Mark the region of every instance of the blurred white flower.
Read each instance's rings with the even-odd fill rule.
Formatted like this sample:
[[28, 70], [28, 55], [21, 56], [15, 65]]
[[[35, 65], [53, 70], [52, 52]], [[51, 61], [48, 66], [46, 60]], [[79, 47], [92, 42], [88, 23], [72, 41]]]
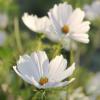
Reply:
[[[91, 78], [86, 87], [86, 91], [89, 95], [90, 93], [91, 98], [97, 98], [95, 97], [100, 96], [100, 72], [98, 72], [95, 76]], [[95, 99], [90, 99], [93, 100], [97, 100]]]
[[40, 18], [35, 15], [29, 15], [28, 13], [24, 13], [23, 17], [22, 15], [22, 20], [27, 27], [31, 30], [38, 33], [45, 33], [48, 26], [50, 25], [50, 21], [49, 21], [48, 17], [45, 16]]
[[58, 40], [63, 41], [63, 40], [68, 38], [74, 40], [84, 43], [88, 43], [89, 41], [89, 37], [87, 33], [89, 31], [90, 27], [89, 24], [91, 23], [88, 21], [83, 21], [83, 20], [85, 16], [84, 10], [83, 12], [80, 8], [76, 8], [74, 11], [72, 8], [72, 6], [66, 3], [62, 3], [58, 5], [55, 5], [48, 13], [51, 23], [51, 27], [47, 30], [49, 30], [48, 36], [50, 37], [52, 33], [53, 36], [51, 37], [55, 36]]
[[64, 49], [69, 50], [70, 50], [70, 43], [71, 41], [73, 42], [72, 44], [71, 48], [72, 47], [75, 51], [77, 47], [77, 43], [76, 45], [75, 41], [72, 41], [73, 40], [80, 41], [78, 42], [88, 43], [89, 41], [89, 37], [87, 33], [89, 31], [90, 27], [89, 24], [91, 23], [88, 21], [84, 21], [83, 23], [83, 21], [85, 14], [83, 11], [78, 8], [73, 11], [72, 6], [67, 4], [68, 3], [61, 3], [63, 4], [56, 5], [48, 12], [49, 18], [46, 16], [40, 18], [35, 15], [28, 15], [26, 12], [22, 17], [22, 19], [25, 25], [30, 29], [35, 32], [40, 33], [44, 33], [48, 39], [49, 38], [51, 41], [56, 42], [60, 42], [62, 45]]
[[66, 100], [67, 96], [67, 91], [62, 91], [59, 93], [60, 99], [58, 100]]
[[7, 14], [3, 13], [0, 13], [0, 27], [1, 29], [5, 29], [7, 27], [8, 23], [8, 18]]
[[91, 5], [87, 5], [87, 3], [84, 7], [84, 9], [86, 13], [86, 17], [90, 20], [95, 20], [95, 19], [100, 17], [100, 1], [98, 0], [97, 1], [93, 1]]
[[77, 89], [73, 91], [73, 93], [68, 96], [68, 100], [90, 100], [89, 97], [84, 94], [81, 87], [77, 88]]
[[0, 45], [1, 47], [4, 43], [6, 39], [6, 33], [2, 31], [0, 31]]
[[[45, 16], [45, 17], [38, 18], [37, 16], [33, 15], [29, 15], [28, 13], [24, 13], [23, 17], [22, 15], [22, 20], [27, 27], [31, 30], [38, 33], [42, 33], [46, 35], [47, 38], [54, 42], [61, 42], [62, 45], [65, 50], [70, 50], [70, 44], [71, 40], [69, 38], [65, 40], [61, 41], [58, 40], [60, 40], [57, 36], [55, 32], [50, 33], [52, 32], [50, 31], [54, 29], [53, 28], [51, 29], [50, 30], [51, 26], [52, 28], [51, 23], [48, 17]], [[75, 51], [77, 49], [77, 45], [74, 41], [72, 44], [72, 47]]]
[[4, 83], [1, 85], [2, 90], [5, 92], [7, 92], [8, 88], [8, 84]]
[[67, 60], [63, 58], [62, 54], [61, 56], [57, 56], [52, 60], [51, 60], [50, 64], [48, 58], [45, 52], [44, 51], [40, 51], [38, 52], [33, 52], [30, 56], [28, 55], [21, 56], [18, 62], [17, 61], [17, 66], [14, 66], [13, 68], [18, 75], [24, 80], [30, 84], [31, 84], [38, 88], [46, 88], [59, 87], [67, 85], [73, 81], [74, 79], [73, 77], [72, 79], [68, 81], [66, 79], [64, 82], [64, 78], [65, 79], [72, 75], [74, 70], [75, 70], [75, 63], [71, 64], [73, 65], [67, 69], [66, 70], [67, 64]]

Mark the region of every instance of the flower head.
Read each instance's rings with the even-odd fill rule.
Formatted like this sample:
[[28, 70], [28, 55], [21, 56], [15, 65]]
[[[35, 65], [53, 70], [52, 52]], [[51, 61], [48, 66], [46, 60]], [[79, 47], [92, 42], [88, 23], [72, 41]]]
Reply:
[[72, 6], [66, 3], [62, 3], [58, 5], [56, 5], [51, 9], [50, 10], [48, 13], [49, 18], [51, 22], [51, 25], [52, 29], [50, 28], [49, 30], [51, 34], [56, 34], [54, 35], [60, 39], [58, 40], [62, 40], [61, 41], [65, 38], [66, 40], [66, 38], [70, 38], [70, 39], [78, 41], [83, 43], [87, 43], [89, 42], [89, 38], [87, 37], [89, 37], [87, 33], [88, 32], [90, 28], [89, 26], [90, 22], [88, 21], [83, 21], [83, 20], [85, 16], [84, 10], [83, 12], [80, 8], [75, 8], [77, 9], [73, 10]]
[[48, 13], [48, 17], [46, 16], [39, 18], [37, 16], [33, 15], [28, 15], [26, 12], [23, 16], [22, 19], [25, 25], [30, 29], [35, 32], [42, 33], [44, 33], [47, 38], [54, 42], [60, 42], [62, 45], [64, 49], [69, 50], [70, 50], [70, 46], [70, 42], [73, 42], [73, 46], [71, 46], [75, 51], [77, 47], [77, 46], [74, 40], [84, 43], [88, 43], [89, 41], [89, 37], [87, 33], [89, 31], [90, 27], [89, 24], [91, 23], [88, 21], [83, 21], [83, 20], [85, 16], [85, 12], [78, 8], [74, 10], [73, 10], [72, 6], [66, 3], [62, 3], [57, 5], [56, 5], [51, 9], [50, 10]]
[[86, 18], [88, 18], [90, 20], [95, 20], [95, 19], [100, 17], [100, 9], [99, 11], [100, 5], [100, 1], [96, 0], [98, 1], [93, 1], [91, 5], [87, 5], [87, 3], [84, 7], [84, 9], [86, 13]]
[[17, 66], [15, 66], [13, 67], [15, 72], [24, 80], [30, 84], [31, 84], [38, 88], [42, 88], [59, 87], [64, 86], [70, 83], [75, 79], [73, 78], [70, 80], [69, 81], [65, 80], [67, 78], [72, 75], [75, 68], [75, 63], [74, 63], [67, 69], [66, 70], [67, 65], [67, 61], [64, 59], [62, 55], [61, 56], [57, 56], [52, 60], [49, 62], [48, 58], [45, 52], [44, 51], [41, 51], [37, 52], [33, 52], [30, 56], [28, 55], [21, 56], [18, 62], [17, 61]]

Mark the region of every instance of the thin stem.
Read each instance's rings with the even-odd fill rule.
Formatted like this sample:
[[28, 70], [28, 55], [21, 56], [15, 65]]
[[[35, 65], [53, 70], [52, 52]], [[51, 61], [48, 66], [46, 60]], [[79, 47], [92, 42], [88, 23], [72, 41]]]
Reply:
[[54, 53], [53, 57], [54, 57], [60, 53], [61, 49], [61, 45], [60, 44], [56, 44], [54, 47], [55, 52]]
[[38, 51], [42, 49], [42, 44], [40, 39], [38, 42], [37, 52]]
[[46, 96], [45, 95], [46, 93], [44, 89], [41, 97], [41, 100], [46, 100]]
[[19, 30], [19, 24], [18, 19], [19, 18], [15, 17], [14, 22], [14, 30], [15, 36], [17, 47], [20, 53], [21, 51], [21, 54], [23, 50], [21, 42], [21, 38]]
[[43, 49], [42, 40], [44, 37], [44, 35], [41, 35], [38, 39], [37, 51], [42, 50]]
[[[74, 61], [74, 57], [75, 59], [74, 55], [74, 51], [72, 47], [72, 41], [70, 41], [70, 60], [69, 58], [70, 62], [70, 67]], [[70, 91], [70, 87], [68, 87], [67, 90], [67, 96], [66, 100], [68, 100], [69, 93]], [[70, 79], [69, 77], [68, 80]]]
[[[75, 58], [76, 66], [79, 66], [80, 62], [80, 49], [79, 46], [75, 52]], [[77, 43], [77, 45], [78, 45], [78, 44]], [[78, 50], [78, 51], [77, 52], [77, 50]]]
[[72, 47], [72, 41], [70, 44], [70, 66], [74, 61], [74, 51]]

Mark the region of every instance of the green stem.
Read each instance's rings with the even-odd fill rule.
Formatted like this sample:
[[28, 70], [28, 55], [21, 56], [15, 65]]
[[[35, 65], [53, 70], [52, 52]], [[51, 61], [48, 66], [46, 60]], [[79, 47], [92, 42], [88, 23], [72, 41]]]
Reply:
[[[75, 58], [76, 66], [79, 66], [80, 62], [80, 48], [76, 48], [78, 49], [75, 51]], [[77, 45], [78, 45], [78, 44], [77, 43]], [[77, 52], [77, 50], [78, 50], [78, 51]]]
[[70, 66], [74, 61], [74, 51], [72, 47], [72, 41], [70, 44]]
[[57, 54], [58, 56], [61, 50], [61, 45], [60, 44], [56, 44], [54, 47], [55, 53], [54, 51], [54, 56], [53, 56], [54, 58]]
[[42, 44], [40, 40], [39, 39], [38, 44], [37, 51], [41, 50], [42, 48]]
[[40, 100], [40, 98], [39, 98], [41, 94], [40, 91], [37, 91], [34, 96], [33, 96], [31, 100]]
[[42, 40], [44, 37], [44, 35], [42, 35], [38, 38], [36, 39], [38, 39], [37, 50], [38, 51], [43, 49]]
[[46, 100], [46, 99], [45, 92], [46, 94], [45, 90], [44, 90], [41, 97], [41, 100]]
[[19, 24], [18, 19], [19, 18], [15, 17], [14, 22], [14, 28], [15, 38], [17, 46], [17, 47], [20, 53], [21, 51], [21, 54], [23, 50], [21, 42], [21, 38], [19, 30]]
[[[70, 60], [69, 58], [70, 62], [70, 67], [74, 61], [74, 51], [72, 47], [72, 40], [70, 43]], [[66, 100], [68, 100], [68, 96], [70, 92], [70, 87], [68, 87], [67, 90], [67, 96]], [[69, 77], [68, 80], [70, 79]]]

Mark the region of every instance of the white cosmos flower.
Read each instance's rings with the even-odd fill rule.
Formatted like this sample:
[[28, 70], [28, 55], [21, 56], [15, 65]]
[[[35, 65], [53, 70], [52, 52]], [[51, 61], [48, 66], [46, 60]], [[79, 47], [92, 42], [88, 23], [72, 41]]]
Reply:
[[89, 26], [90, 22], [88, 21], [84, 21], [83, 23], [83, 19], [85, 15], [83, 11], [82, 11], [78, 8], [73, 11], [72, 6], [67, 4], [68, 3], [62, 3], [64, 4], [55, 5], [53, 9], [52, 9], [48, 12], [49, 18], [46, 16], [40, 18], [35, 15], [30, 15], [27, 13], [25, 13], [22, 17], [22, 19], [25, 25], [30, 29], [35, 32], [40, 33], [44, 33], [46, 37], [50, 39], [51, 41], [56, 42], [60, 42], [62, 45], [64, 49], [69, 50], [70, 50], [70, 42], [72, 41], [72, 46], [71, 46], [75, 51], [77, 48], [77, 44], [75, 43], [76, 42], [71, 40], [75, 40], [80, 42], [87, 43], [89, 42], [89, 38], [87, 37], [89, 37], [87, 33], [88, 32], [90, 28]]
[[95, 20], [95, 19], [100, 17], [100, 1], [98, 0], [97, 1], [93, 1], [91, 5], [86, 4], [84, 7], [84, 9], [86, 13], [86, 18], [88, 18], [90, 20]]
[[[65, 39], [70, 38], [70, 39], [78, 41], [84, 43], [88, 43], [89, 41], [89, 37], [87, 33], [89, 31], [90, 27], [89, 24], [91, 23], [88, 21], [83, 21], [83, 20], [85, 16], [84, 10], [83, 12], [80, 8], [76, 8], [74, 11], [72, 8], [72, 6], [66, 3], [62, 3], [58, 5], [55, 4], [54, 6], [48, 13], [49, 18], [51, 22], [51, 26], [48, 30], [50, 31], [48, 32], [53, 34], [52, 35], [56, 37], [61, 41], [65, 38]], [[48, 33], [49, 38], [51, 35], [51, 34], [49, 35]]]
[[[60, 41], [60, 37], [57, 35], [52, 27], [52, 25], [48, 17], [44, 16], [46, 17], [42, 17], [40, 18], [35, 15], [29, 15], [28, 13], [24, 13], [23, 17], [22, 15], [22, 20], [27, 27], [31, 30], [38, 33], [42, 33], [46, 35], [45, 36], [49, 39], [54, 42], [60, 42], [65, 50], [69, 51], [70, 49], [70, 43], [71, 41], [68, 37], [66, 40]], [[77, 46], [75, 42], [73, 42], [72, 45], [73, 50], [76, 50], [77, 48]], [[52, 34], [51, 32], [52, 29]]]
[[3, 13], [0, 13], [0, 27], [1, 29], [5, 29], [7, 27], [8, 23], [8, 18], [7, 14]]
[[69, 81], [65, 80], [67, 78], [72, 75], [75, 68], [75, 63], [74, 63], [67, 69], [66, 70], [67, 64], [67, 60], [63, 58], [63, 56], [62, 55], [58, 56], [57, 56], [52, 60], [49, 62], [48, 58], [45, 52], [44, 51], [41, 51], [37, 52], [33, 52], [30, 56], [28, 55], [21, 56], [18, 62], [17, 61], [17, 66], [14, 66], [13, 68], [18, 75], [24, 80], [30, 84], [31, 84], [40, 89], [41, 88], [42, 88], [59, 87], [67, 85], [73, 81], [75, 79], [73, 78], [70, 80]]
[[95, 74], [96, 75], [91, 78], [86, 86], [86, 91], [90, 98], [90, 100], [99, 100], [100, 98], [100, 72], [98, 72]]
[[91, 100], [89, 97], [84, 94], [82, 87], [79, 87], [77, 88], [72, 92], [73, 93], [68, 96], [68, 100]]
[[100, 97], [100, 72], [97, 72], [99, 73], [95, 73], [97, 74], [91, 78], [88, 83], [86, 87], [86, 90], [88, 94], [92, 94], [96, 96], [97, 95], [99, 95]]
[[50, 24], [50, 22], [48, 18], [48, 17], [45, 16], [40, 18], [35, 15], [29, 15], [28, 13], [24, 13], [23, 17], [22, 15], [22, 20], [27, 27], [31, 30], [35, 32], [41, 33], [45, 33], [47, 28]]

